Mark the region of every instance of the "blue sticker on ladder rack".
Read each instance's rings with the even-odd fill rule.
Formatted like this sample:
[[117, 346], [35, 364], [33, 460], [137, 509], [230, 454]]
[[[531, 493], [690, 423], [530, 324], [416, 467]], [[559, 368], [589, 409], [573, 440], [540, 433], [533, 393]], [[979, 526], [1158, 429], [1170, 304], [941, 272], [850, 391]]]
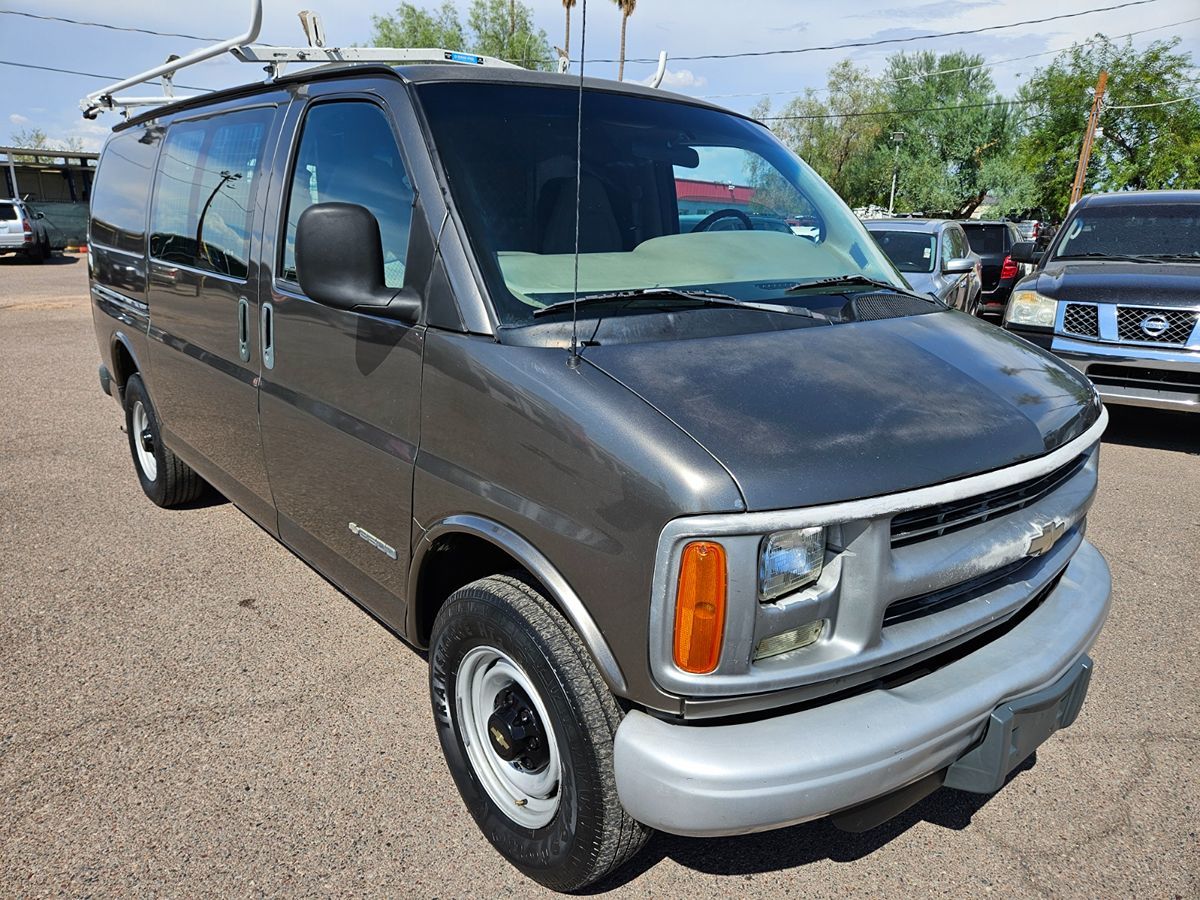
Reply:
[[484, 61], [482, 57], [474, 55], [457, 52], [445, 52], [445, 59], [455, 62], [482, 65]]

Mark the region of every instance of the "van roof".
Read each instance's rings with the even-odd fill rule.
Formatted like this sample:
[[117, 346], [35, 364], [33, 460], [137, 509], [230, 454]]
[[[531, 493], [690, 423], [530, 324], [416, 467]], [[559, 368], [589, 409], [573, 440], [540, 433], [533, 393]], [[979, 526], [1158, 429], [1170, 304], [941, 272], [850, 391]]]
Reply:
[[[250, 97], [287, 85], [366, 75], [392, 75], [407, 83], [460, 82], [478, 82], [578, 88], [580, 81], [578, 75], [543, 72], [514, 67], [477, 66], [462, 64], [415, 64], [395, 66], [369, 63], [335, 64], [317, 66], [288, 74], [266, 82], [254, 82], [208, 92], [148, 110], [113, 127], [114, 132], [173, 113], [241, 97]], [[583, 82], [585, 90], [622, 94], [689, 104], [748, 118], [741, 114], [700, 99], [639, 84], [585, 76]]]

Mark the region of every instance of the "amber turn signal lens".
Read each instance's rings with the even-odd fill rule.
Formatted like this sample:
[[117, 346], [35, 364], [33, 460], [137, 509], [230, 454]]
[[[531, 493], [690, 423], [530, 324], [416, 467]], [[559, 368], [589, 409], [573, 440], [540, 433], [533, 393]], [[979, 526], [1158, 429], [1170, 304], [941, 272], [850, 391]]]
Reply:
[[674, 661], [679, 668], [689, 673], [704, 674], [714, 671], [719, 661], [723, 635], [726, 600], [726, 558], [723, 546], [715, 542], [697, 541], [687, 544], [682, 553], [676, 603], [674, 646]]

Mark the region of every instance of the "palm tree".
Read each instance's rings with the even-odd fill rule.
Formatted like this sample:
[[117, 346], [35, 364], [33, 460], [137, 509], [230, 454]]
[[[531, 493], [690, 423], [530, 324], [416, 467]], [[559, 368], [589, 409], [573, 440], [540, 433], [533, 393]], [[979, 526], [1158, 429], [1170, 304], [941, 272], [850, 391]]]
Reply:
[[563, 51], [563, 55], [569, 56], [570, 44], [570, 28], [571, 10], [578, 0], [561, 0], [565, 11], [566, 24], [565, 29], [565, 37]]
[[635, 9], [637, 0], [614, 0], [622, 13], [620, 46], [618, 76], [618, 81], [623, 80], [623, 73], [625, 60], [627, 20]]

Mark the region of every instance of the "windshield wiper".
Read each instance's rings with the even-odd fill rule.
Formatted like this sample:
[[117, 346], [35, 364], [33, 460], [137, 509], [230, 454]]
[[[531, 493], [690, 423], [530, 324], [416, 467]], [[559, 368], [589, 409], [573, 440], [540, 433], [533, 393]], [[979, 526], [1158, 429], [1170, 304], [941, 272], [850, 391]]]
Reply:
[[1089, 251], [1084, 253], [1062, 254], [1055, 257], [1056, 260], [1087, 259], [1121, 261], [1144, 263], [1159, 261], [1157, 257], [1148, 255], [1118, 254], [1112, 254], [1094, 251]]
[[563, 300], [533, 311], [534, 318], [569, 311], [574, 306], [581, 307], [640, 300], [665, 301], [672, 305], [681, 303], [695, 307], [729, 307], [800, 316], [827, 321], [828, 317], [798, 306], [743, 301], [729, 295], [711, 291], [661, 287], [654, 287], [622, 291], [599, 292], [580, 296], [577, 300]]
[[933, 303], [937, 302], [930, 297], [897, 286], [889, 282], [858, 274], [843, 275], [816, 279], [797, 283], [785, 289], [785, 293], [794, 293], [808, 289], [823, 288], [832, 288], [855, 285], [861, 285], [879, 288]]
[[1190, 253], [1145, 254], [1146, 257], [1155, 261], [1185, 261], [1200, 262], [1200, 252], [1194, 251]]

